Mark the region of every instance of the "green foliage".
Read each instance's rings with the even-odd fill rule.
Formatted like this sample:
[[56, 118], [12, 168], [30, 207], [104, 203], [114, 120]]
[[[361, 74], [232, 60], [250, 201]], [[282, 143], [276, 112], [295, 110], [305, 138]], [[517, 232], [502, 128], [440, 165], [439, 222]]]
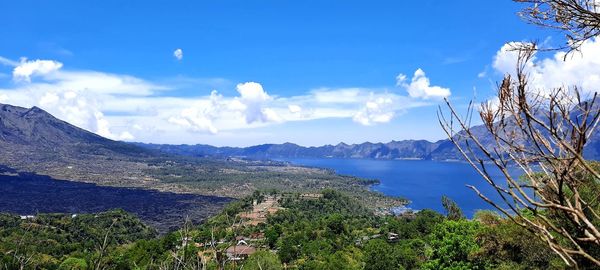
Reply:
[[[25, 265], [24, 269], [82, 269], [100, 264], [105, 269], [200, 269], [199, 263], [204, 263], [207, 269], [240, 269], [283, 269], [283, 265], [299, 269], [531, 269], [561, 269], [565, 266], [543, 243], [519, 226], [491, 211], [477, 212], [473, 221], [456, 214], [444, 216], [431, 210], [422, 210], [407, 218], [375, 215], [357, 200], [346, 193], [329, 189], [322, 191], [321, 197], [303, 198], [297, 194], [278, 195], [283, 209], [267, 217], [267, 223], [256, 226], [240, 226], [238, 214], [251, 208], [253, 200], [264, 200], [264, 193], [257, 192], [248, 197], [229, 204], [222, 212], [196, 227], [188, 227], [159, 237], [135, 218], [120, 210], [96, 214], [80, 215], [74, 218], [64, 215], [40, 215], [33, 219], [21, 219], [17, 216], [0, 214], [0, 251], [2, 268], [20, 269], [20, 258], [32, 258], [32, 263]], [[236, 236], [245, 236], [264, 232], [264, 239], [251, 242], [259, 250], [244, 261], [228, 261], [224, 250], [236, 242]], [[101, 240], [108, 234], [106, 252], [100, 252]], [[208, 243], [214, 241], [214, 249], [206, 249], [193, 243]], [[209, 253], [203, 262], [197, 254], [205, 251]], [[449, 209], [456, 207], [448, 200]], [[17, 249], [20, 256], [12, 256]]]
[[278, 257], [274, 254], [268, 251], [258, 251], [250, 256], [243, 264], [243, 269], [252, 270], [276, 270], [283, 269], [282, 264]]
[[[202, 194], [224, 196], [238, 198], [244, 198], [250, 196], [257, 190], [270, 192], [275, 190], [282, 192], [300, 192], [317, 193], [325, 189], [333, 189], [344, 192], [359, 200], [365, 205], [372, 209], [384, 205], [389, 207], [396, 206], [400, 203], [406, 202], [406, 199], [389, 197], [376, 192], [368, 191], [368, 186], [379, 183], [375, 180], [340, 175], [330, 170], [300, 167], [292, 167], [287, 164], [277, 162], [245, 161], [232, 161], [224, 162], [212, 159], [195, 159], [183, 157], [170, 156], [166, 158], [155, 158], [147, 161], [151, 166], [143, 172], [167, 184], [173, 183], [198, 192]], [[252, 183], [252, 188], [248, 188], [248, 183]]]
[[340, 250], [328, 256], [325, 261], [323, 269], [330, 269], [351, 270], [355, 270], [364, 269], [364, 264], [362, 261], [363, 258], [360, 250], [356, 248], [350, 248], [346, 250]]
[[432, 233], [428, 238], [430, 247], [427, 252], [430, 260], [424, 266], [425, 269], [479, 269], [482, 267], [473, 259], [472, 255], [479, 250], [479, 246], [476, 240], [476, 235], [481, 226], [478, 222], [463, 220], [453, 221], [455, 220], [449, 220], [437, 225]]
[[85, 270], [89, 267], [88, 266], [87, 262], [83, 259], [79, 258], [69, 257], [61, 263], [58, 269], [61, 270]]
[[370, 240], [364, 247], [365, 257], [365, 270], [375, 270], [398, 269], [398, 258], [394, 256], [393, 247], [385, 241], [380, 239]]
[[[564, 267], [558, 256], [549, 249], [544, 242], [528, 231], [514, 223], [508, 220], [502, 219], [496, 214], [494, 219], [488, 217], [485, 222], [486, 226], [481, 227], [478, 233], [477, 238], [480, 248], [476, 256], [491, 268], [496, 268], [509, 267], [513, 269], [560, 269]], [[478, 218], [483, 218], [481, 213]]]
[[7, 265], [17, 265], [21, 263], [15, 258], [33, 258], [25, 264], [26, 268], [57, 268], [63, 258], [73, 255], [77, 258], [88, 260], [95, 256], [106, 236], [108, 249], [112, 249], [117, 246], [143, 239], [151, 239], [155, 237], [156, 232], [142, 223], [135, 217], [121, 210], [116, 210], [97, 214], [81, 214], [74, 217], [62, 214], [42, 214], [30, 219], [21, 219], [17, 216], [4, 214], [0, 216], [0, 250], [2, 262]]
[[465, 218], [461, 208], [459, 207], [457, 203], [450, 198], [444, 195], [441, 199], [442, 203], [443, 206], [446, 212], [446, 215], [449, 220], [458, 220], [463, 219]]

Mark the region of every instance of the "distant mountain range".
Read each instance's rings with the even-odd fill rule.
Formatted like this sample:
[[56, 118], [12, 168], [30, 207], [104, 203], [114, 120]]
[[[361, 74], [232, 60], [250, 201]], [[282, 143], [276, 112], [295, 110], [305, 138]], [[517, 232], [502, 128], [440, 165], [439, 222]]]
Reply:
[[431, 142], [424, 140], [405, 140], [403, 141], [394, 141], [386, 143], [372, 143], [368, 142], [360, 144], [350, 144], [340, 143], [336, 145], [328, 145], [316, 147], [306, 147], [291, 143], [277, 144], [265, 144], [247, 147], [218, 147], [200, 144], [194, 145], [179, 145], [135, 143], [136, 145], [173, 154], [192, 156], [201, 156], [208, 157], [212, 156], [229, 157], [241, 157], [257, 159], [284, 158], [362, 158], [385, 159], [458, 159], [459, 157], [453, 153], [448, 154], [448, 149], [454, 148], [453, 144], [447, 140], [443, 140], [436, 142]]
[[[465, 159], [456, 147], [449, 139], [433, 142], [422, 140], [411, 140], [393, 141], [386, 143], [375, 143], [367, 142], [359, 144], [350, 144], [340, 143], [336, 145], [328, 145], [316, 147], [306, 147], [291, 143], [275, 144], [265, 144], [247, 147], [217, 147], [203, 144], [189, 145], [152, 144], [134, 143], [145, 148], [179, 155], [209, 157], [241, 157], [253, 159], [296, 158], [348, 158], [393, 159], [413, 159], [446, 161], [463, 160]], [[586, 146], [584, 153], [587, 159], [600, 160], [600, 131], [596, 131]], [[483, 125], [471, 127], [471, 132], [475, 134], [482, 144], [490, 149], [495, 145], [495, 141]]]
[[[253, 159], [292, 158], [352, 158], [397, 159], [449, 160], [462, 160], [463, 158], [451, 141], [447, 139], [434, 142], [423, 140], [407, 140], [384, 143], [338, 144], [315, 147], [306, 147], [291, 143], [277, 144], [268, 144], [246, 147], [217, 147], [203, 144], [191, 145], [181, 145], [128, 143], [110, 140], [77, 127], [56, 118], [38, 107], [28, 109], [0, 103], [0, 150], [4, 154], [0, 158], [0, 162], [9, 165], [16, 163], [30, 167], [49, 166], [48, 163], [79, 163], [92, 160], [98, 164], [105, 164], [109, 160], [125, 162], [135, 162], [146, 157], [155, 157], [161, 153], [198, 157], [243, 157]], [[585, 152], [586, 158], [600, 160], [600, 132], [596, 132], [586, 147]], [[493, 145], [494, 141], [483, 126], [476, 126], [471, 129], [485, 145]], [[94, 163], [82, 167], [94, 167]]]
[[[386, 143], [374, 143], [368, 142], [360, 144], [350, 144], [340, 143], [336, 145], [328, 145], [316, 147], [306, 147], [291, 143], [277, 144], [265, 144], [247, 147], [217, 147], [203, 144], [191, 145], [150, 144], [140, 143], [134, 143], [139, 146], [172, 154], [203, 157], [240, 157], [254, 159], [293, 158], [348, 158], [393, 159], [413, 159], [446, 161], [463, 160], [463, 156], [451, 141], [447, 139], [434, 142], [423, 140], [413, 140], [393, 141]], [[585, 156], [590, 159], [600, 160], [600, 134], [596, 134], [588, 144], [585, 150]], [[494, 143], [490, 137], [481, 136], [481, 141], [485, 144], [490, 146]], [[473, 127], [475, 134], [485, 134], [486, 132], [483, 126]]]

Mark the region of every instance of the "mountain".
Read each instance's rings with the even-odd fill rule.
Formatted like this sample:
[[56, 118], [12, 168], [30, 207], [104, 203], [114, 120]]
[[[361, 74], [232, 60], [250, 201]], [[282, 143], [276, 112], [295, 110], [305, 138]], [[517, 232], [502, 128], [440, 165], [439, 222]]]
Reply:
[[[432, 142], [421, 140], [413, 140], [393, 141], [386, 143], [375, 143], [367, 142], [359, 144], [350, 144], [340, 143], [336, 145], [328, 145], [316, 147], [306, 147], [291, 143], [277, 144], [265, 144], [247, 147], [218, 147], [200, 144], [194, 145], [175, 145], [135, 143], [135, 145], [172, 154], [202, 157], [240, 157], [254, 159], [293, 158], [366, 158], [391, 160], [392, 159], [414, 159], [447, 161], [452, 160], [464, 160], [463, 156], [456, 147], [449, 139]], [[586, 146], [584, 153], [588, 159], [600, 160], [600, 131], [596, 131]], [[483, 125], [472, 127], [471, 131], [478, 137], [481, 143], [491, 149], [495, 145], [495, 141]], [[463, 136], [462, 132], [454, 136]]]
[[[350, 144], [340, 143], [336, 145], [328, 145], [317, 147], [304, 147], [293, 143], [275, 144], [265, 144], [247, 147], [243, 148], [239, 147], [218, 147], [200, 144], [196, 145], [176, 145], [154, 144], [135, 143], [136, 145], [173, 154], [181, 155], [207, 157], [215, 156], [224, 157], [240, 157], [256, 159], [285, 158], [362, 158], [385, 159], [456, 159], [460, 157], [452, 150], [454, 146], [449, 140], [443, 140], [436, 142], [431, 142], [424, 140], [405, 140], [403, 141], [393, 141], [386, 143], [375, 143], [367, 142], [360, 144]], [[443, 152], [438, 154], [440, 148], [451, 152], [449, 153]]]
[[67, 179], [101, 183], [125, 183], [124, 178], [143, 177], [143, 170], [148, 166], [144, 160], [150, 157], [163, 155], [147, 149], [127, 143], [108, 139], [74, 126], [53, 116], [36, 106], [29, 109], [0, 103], [0, 164], [23, 171], [30, 171], [50, 175], [59, 179]]
[[132, 156], [138, 156], [141, 154], [147, 154], [151, 151], [126, 143], [108, 139], [77, 127], [56, 118], [45, 111], [37, 107], [33, 107], [29, 109], [5, 104], [0, 104], [0, 149], [10, 152], [34, 151], [38, 153], [42, 153], [46, 152], [51, 153], [66, 153], [79, 155], [84, 154], [103, 153], [108, 154]]
[[[72, 125], [54, 117], [40, 108], [34, 107], [29, 109], [8, 105], [0, 104], [0, 149], [4, 154], [0, 161], [7, 165], [18, 163], [19, 167], [37, 169], [41, 166], [47, 169], [58, 170], [56, 165], [61, 164], [73, 168], [72, 164], [80, 164], [79, 168], [99, 167], [118, 173], [126, 169], [139, 172], [141, 167], [148, 167], [146, 159], [158, 157], [162, 153], [196, 157], [242, 157], [254, 159], [293, 158], [354, 158], [399, 159], [452, 160], [462, 160], [462, 156], [449, 139], [432, 142], [424, 140], [413, 140], [393, 141], [386, 143], [375, 143], [347, 144], [343, 143], [314, 147], [304, 147], [293, 143], [275, 144], [265, 144], [247, 147], [218, 147], [207, 145], [176, 145], [129, 143], [110, 140]], [[595, 132], [585, 150], [586, 156], [591, 159], [600, 159], [600, 132]], [[485, 145], [494, 145], [493, 139], [482, 125], [471, 128]], [[111, 163], [110, 168], [104, 168]]]
[[10, 105], [0, 104], [0, 168], [4, 166], [19, 173], [29, 172], [55, 179], [94, 183], [100, 185], [122, 187], [133, 187], [180, 193], [190, 193], [215, 196], [241, 198], [251, 194], [256, 190], [277, 189], [283, 191], [306, 192], [315, 192], [328, 188], [347, 191], [366, 198], [366, 202], [396, 203], [398, 199], [385, 197], [376, 193], [365, 193], [367, 186], [376, 182], [376, 180], [337, 175], [331, 170], [301, 167], [282, 162], [220, 158], [214, 156], [223, 156], [236, 151], [241, 151], [235, 155], [246, 155], [250, 153], [266, 156], [272, 151], [293, 156], [294, 147], [290, 148], [291, 144], [262, 146], [247, 149], [204, 147], [206, 151], [215, 154], [207, 159], [190, 154], [198, 148], [176, 150], [179, 146], [163, 146], [173, 150], [165, 152], [187, 152], [189, 155], [176, 155], [151, 149], [134, 144], [110, 140], [74, 126], [51, 115], [40, 108], [34, 107], [29, 109]]

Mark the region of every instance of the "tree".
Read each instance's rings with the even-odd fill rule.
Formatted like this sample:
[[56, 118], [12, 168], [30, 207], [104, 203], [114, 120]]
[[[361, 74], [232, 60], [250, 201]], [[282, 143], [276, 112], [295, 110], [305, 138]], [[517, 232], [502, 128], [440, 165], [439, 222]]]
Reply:
[[255, 270], [276, 270], [283, 269], [282, 264], [278, 257], [274, 254], [268, 251], [259, 251], [249, 256], [247, 260], [243, 263], [242, 269]]
[[[473, 186], [469, 186], [482, 198], [515, 222], [539, 237], [570, 266], [600, 265], [600, 212], [599, 193], [589, 192], [600, 188], [600, 171], [583, 158], [584, 146], [595, 133], [600, 120], [600, 107], [597, 103], [597, 93], [585, 97], [578, 88], [534, 89], [529, 87], [526, 68], [535, 53], [535, 44], [517, 48], [519, 55], [516, 76], [506, 75], [498, 88], [498, 104], [483, 103], [479, 109], [479, 116], [484, 124], [485, 132], [475, 132], [470, 125], [473, 112], [473, 104], [463, 119], [448, 101], [449, 116], [439, 113], [440, 123], [451, 140], [470, 164], [496, 191], [500, 199], [494, 201]], [[524, 177], [520, 179], [511, 175], [510, 170], [514, 164], [523, 171]], [[503, 182], [491, 176], [489, 166], [496, 167], [502, 174]]]
[[533, 24], [541, 26], [560, 30], [564, 32], [568, 41], [567, 45], [571, 50], [578, 49], [584, 41], [600, 35], [600, 3], [596, 0], [516, 0], [514, 1], [529, 4], [518, 14], [525, 20]]
[[360, 256], [360, 252], [357, 248], [353, 250], [345, 251], [340, 250], [328, 256], [323, 269], [328, 269], [349, 270], [354, 270], [363, 269], [364, 265], [359, 260]]
[[396, 258], [393, 253], [393, 247], [383, 240], [379, 239], [375, 239], [370, 241], [364, 246], [365, 260], [365, 268], [363, 269], [370, 270], [370, 269], [375, 270], [398, 269], [398, 262]]
[[466, 220], [453, 221], [449, 220], [437, 225], [434, 231], [429, 237], [429, 241], [430, 249], [428, 250], [429, 260], [423, 267], [427, 269], [479, 269], [479, 265], [473, 260], [471, 255], [478, 251], [479, 247], [476, 241], [476, 235], [479, 229], [479, 223]]
[[[471, 129], [470, 124], [474, 106], [470, 106], [465, 118], [461, 118], [447, 100], [449, 117], [439, 114], [442, 127], [466, 159], [497, 192], [501, 200], [493, 201], [473, 187], [479, 196], [505, 214], [515, 222], [543, 240], [567, 265], [577, 267], [600, 266], [600, 210], [599, 199], [600, 171], [583, 158], [583, 148], [596, 131], [600, 118], [600, 106], [596, 103], [598, 90], [593, 94], [583, 97], [579, 88], [562, 86], [555, 89], [532, 89], [528, 85], [527, 67], [538, 49], [534, 43], [525, 43], [515, 48], [519, 55], [515, 76], [506, 75], [498, 89], [498, 104], [483, 103], [478, 113], [492, 138], [491, 143], [487, 143]], [[514, 0], [526, 5], [519, 15], [527, 21], [533, 24], [562, 31], [567, 39], [566, 47], [571, 51], [579, 49], [585, 41], [600, 36], [600, 2], [596, 0]], [[501, 171], [505, 182], [490, 178], [487, 162]], [[515, 179], [508, 171], [510, 164], [515, 164], [525, 172], [523, 179]], [[462, 131], [454, 134], [454, 120]]]
[[464, 216], [461, 209], [455, 201], [454, 201], [450, 198], [444, 195], [441, 200], [442, 200], [442, 204], [446, 212], [446, 215], [448, 219], [453, 220], [457, 220], [464, 219]]
[[525, 266], [529, 269], [564, 269], [566, 266], [558, 256], [549, 249], [547, 245], [530, 232], [510, 221], [505, 219], [490, 211], [476, 213], [476, 219], [484, 225], [478, 233], [476, 238], [480, 248], [476, 256], [480, 260], [486, 262], [486, 268], [519, 268]]
[[84, 259], [79, 258], [69, 257], [62, 262], [59, 267], [59, 270], [83, 270], [88, 269], [88, 265]]

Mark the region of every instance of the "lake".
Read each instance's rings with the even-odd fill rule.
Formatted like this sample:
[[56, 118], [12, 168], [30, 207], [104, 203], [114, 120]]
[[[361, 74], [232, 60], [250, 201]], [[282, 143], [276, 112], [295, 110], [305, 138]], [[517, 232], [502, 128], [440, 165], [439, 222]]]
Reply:
[[[446, 162], [422, 160], [385, 160], [363, 159], [346, 159], [326, 158], [322, 159], [312, 158], [295, 158], [293, 159], [280, 159], [294, 164], [332, 169], [341, 174], [380, 180], [380, 184], [372, 187], [373, 190], [392, 196], [399, 196], [412, 200], [408, 207], [415, 209], [432, 209], [443, 213], [441, 202], [442, 195], [446, 195], [456, 201], [466, 215], [470, 217], [479, 209], [493, 209], [465, 184], [475, 185], [481, 192], [493, 198], [498, 198], [494, 189], [485, 182], [469, 164], [458, 162]], [[491, 170], [494, 178], [502, 180], [502, 174], [497, 170]], [[512, 175], [518, 175], [516, 168]]]

